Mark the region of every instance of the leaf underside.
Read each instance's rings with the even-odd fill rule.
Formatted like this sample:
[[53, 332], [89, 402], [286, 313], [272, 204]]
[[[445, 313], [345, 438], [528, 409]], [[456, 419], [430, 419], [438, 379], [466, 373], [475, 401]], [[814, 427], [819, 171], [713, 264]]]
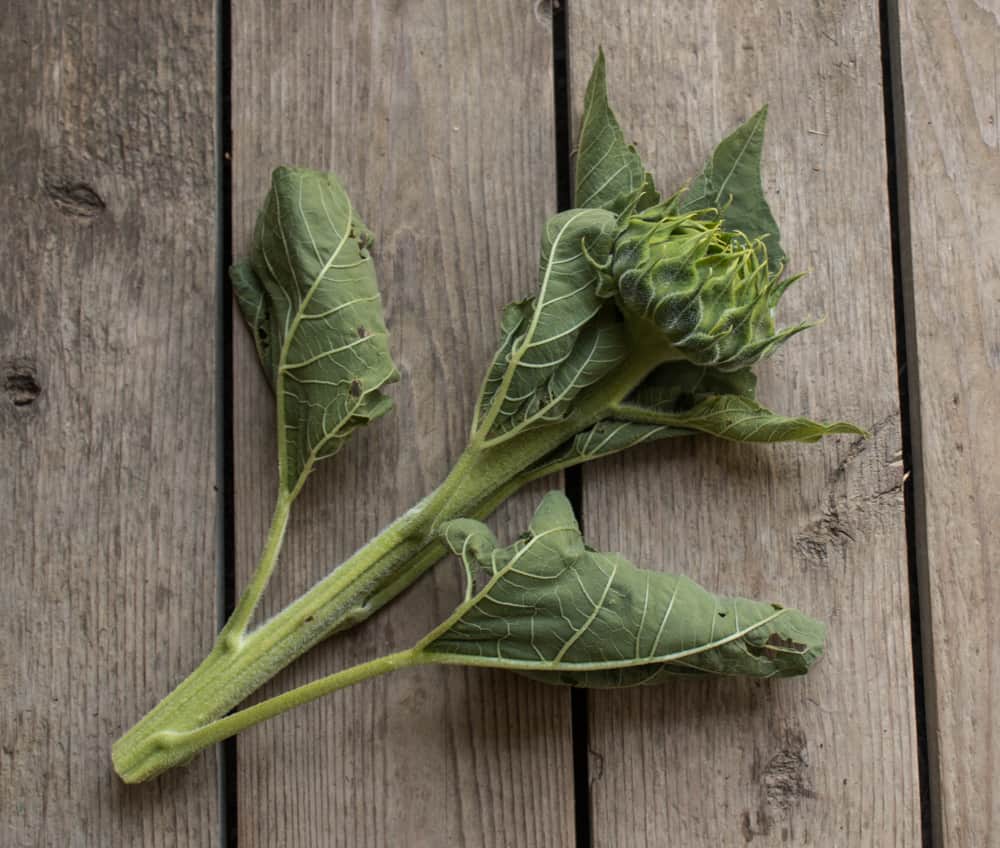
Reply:
[[349, 198], [334, 175], [302, 168], [276, 168], [264, 207], [258, 218], [250, 258], [235, 265], [230, 273], [238, 303], [252, 333], [261, 364], [277, 395], [279, 428], [279, 462], [283, 489], [293, 492], [317, 461], [335, 454], [355, 429], [386, 413], [392, 406], [380, 387], [399, 378], [388, 351], [388, 337], [370, 251], [372, 237], [351, 206]]
[[580, 433], [529, 469], [532, 479], [567, 467], [622, 451], [637, 445], [662, 439], [701, 433], [737, 442], [775, 443], [788, 441], [815, 442], [824, 435], [839, 434], [864, 435], [864, 431], [846, 422], [822, 423], [799, 417], [785, 417], [770, 411], [755, 399], [756, 377], [748, 367], [729, 373], [683, 361], [674, 361], [657, 368], [628, 399], [598, 423]]
[[636, 206], [640, 210], [658, 202], [659, 196], [653, 187], [652, 177], [648, 174], [635, 148], [627, 143], [608, 101], [604, 55], [601, 51], [595, 64], [586, 92], [575, 169], [575, 205], [580, 208], [603, 208], [618, 212], [622, 210], [633, 193], [643, 189], [643, 193]]
[[672, 362], [654, 371], [620, 408], [621, 412], [630, 412], [646, 419], [644, 423], [695, 431], [737, 442], [775, 443], [788, 441], [815, 442], [825, 435], [840, 434], [864, 435], [864, 431], [846, 422], [823, 423], [800, 417], [787, 417], [772, 412], [755, 399], [756, 379], [749, 368], [729, 373], [684, 362]]
[[585, 546], [568, 500], [557, 491], [542, 500], [527, 535], [508, 548], [500, 548], [489, 530], [479, 522], [463, 519], [447, 523], [444, 533], [449, 546], [461, 557], [470, 575], [481, 569], [488, 578], [485, 586], [459, 607], [455, 614], [417, 647], [438, 661], [513, 669], [548, 683], [593, 687], [616, 687], [658, 683], [670, 677], [741, 675], [757, 677], [787, 676], [805, 673], [822, 652], [825, 626], [796, 611], [775, 604], [713, 595], [685, 577], [639, 569], [618, 555], [599, 553]]
[[615, 216], [605, 211], [576, 209], [552, 217], [544, 228], [539, 272], [540, 284], [537, 296], [509, 305], [503, 312], [500, 346], [483, 382], [474, 430], [485, 427], [484, 437], [492, 437], [561, 419], [569, 410], [575, 397], [621, 363], [627, 354], [621, 320], [601, 321], [601, 313], [611, 311], [606, 302], [595, 295], [599, 277], [584, 254], [583, 243], [587, 242], [590, 251], [607, 251]]

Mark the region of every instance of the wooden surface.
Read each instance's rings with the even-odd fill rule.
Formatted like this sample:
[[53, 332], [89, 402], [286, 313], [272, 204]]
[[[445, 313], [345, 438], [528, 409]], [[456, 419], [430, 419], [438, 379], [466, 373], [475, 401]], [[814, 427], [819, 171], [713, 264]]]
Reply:
[[[828, 318], [761, 368], [761, 398], [779, 411], [851, 419], [873, 432], [866, 442], [843, 436], [805, 447], [731, 446], [705, 439], [649, 447], [583, 470], [583, 519], [589, 540], [646, 564], [687, 572], [711, 589], [782, 600], [829, 622], [828, 654], [810, 677], [778, 683], [719, 681], [589, 695], [589, 755], [574, 762], [569, 692], [495, 672], [415, 669], [340, 692], [240, 736], [235, 771], [237, 841], [224, 839], [215, 751], [149, 785], [124, 788], [110, 770], [109, 744], [197, 663], [213, 641], [218, 550], [216, 527], [216, 20], [211, 5], [17, 1], [0, 23], [0, 76], [8, 93], [8, 119], [0, 128], [0, 537], [5, 577], [0, 616], [0, 845], [23, 846], [576, 846], [575, 813], [589, 817], [594, 848], [673, 845], [1000, 846], [997, 608], [1000, 380], [1000, 131], [997, 104], [1000, 28], [996, 6], [963, 0], [888, 2], [884, 20], [862, 2], [709, 4], [695, 16], [678, 0], [613, 5], [607, 0], [564, 0], [573, 117], [599, 43], [607, 53], [612, 103], [663, 187], [686, 180], [720, 138], [765, 101], [771, 104], [764, 176], [794, 269], [813, 272], [784, 298], [781, 316]], [[243, 252], [272, 167], [283, 162], [337, 170], [379, 240], [375, 255], [402, 382], [390, 389], [399, 406], [314, 476], [301, 500], [263, 615], [278, 609], [438, 482], [465, 442], [473, 398], [496, 338], [501, 305], [533, 291], [541, 222], [557, 205], [552, 4], [310, 0], [281, 17], [263, 0], [231, 4], [233, 252]], [[245, 582], [265, 534], [275, 486], [272, 403], [242, 327], [234, 328], [236, 581]], [[383, 617], [320, 648], [275, 680], [266, 695], [411, 642], [450, 608], [460, 583], [456, 565], [442, 565]], [[909, 385], [913, 475], [912, 550], [906, 544], [898, 365]], [[896, 200], [906, 358], [897, 362], [890, 203]], [[519, 498], [492, 522], [503, 537], [521, 530], [538, 495], [558, 478]], [[922, 613], [923, 690], [912, 660], [910, 556]], [[895, 166], [890, 172], [883, 81], [890, 74]], [[574, 773], [589, 768], [590, 796], [574, 797]], [[922, 743], [930, 765], [922, 785], [918, 763]]]
[[[294, 17], [276, 21], [270, 2], [234, 6], [233, 105], [235, 250], [244, 249], [272, 167], [285, 161], [338, 171], [376, 238], [376, 262], [401, 383], [390, 388], [398, 409], [359, 436], [314, 475], [298, 504], [280, 569], [264, 604], [265, 612], [278, 609], [439, 483], [465, 443], [483, 370], [496, 345], [501, 307], [534, 288], [539, 228], [555, 206], [551, 29], [529, 4], [371, 3], [361, 12], [351, 3], [317, 2], [302, 6]], [[239, 740], [239, 846], [330, 845], [484, 846], [572, 844], [572, 772], [568, 691], [535, 686], [514, 676], [476, 671], [419, 669], [364, 684], [256, 729]], [[246, 580], [263, 539], [274, 497], [273, 427], [266, 389], [244, 331], [238, 327], [235, 390], [238, 577]], [[445, 564], [370, 626], [322, 647], [277, 680], [270, 693], [413, 642], [444, 617], [460, 596], [459, 568]], [[501, 533], [519, 534], [530, 516], [531, 497], [500, 513], [495, 524]]]
[[150, 2], [140, 16], [130, 2], [16, 2], [3, 14], [0, 63], [6, 106], [0, 134], [0, 539], [3, 568], [0, 619], [0, 846], [206, 846], [217, 836], [219, 814], [214, 753], [153, 785], [125, 788], [110, 770], [110, 744], [194, 666], [211, 645], [216, 619], [215, 440], [215, 291], [214, 206], [215, 32], [212, 8], [195, 2]]
[[856, 421], [873, 433], [867, 441], [842, 436], [803, 446], [739, 446], [701, 439], [646, 448], [584, 468], [584, 521], [588, 539], [599, 548], [619, 550], [639, 562], [687, 573], [714, 591], [775, 599], [828, 622], [827, 656], [807, 678], [770, 682], [711, 681], [590, 695], [592, 809], [595, 846], [727, 845], [918, 846], [920, 825], [900, 436], [878, 20], [872, 4], [843, 0], [818, 6], [792, 2], [757, 4], [737, 15], [689, 14], [687, 3], [632, 4], [611, 24], [601, 0], [576, 0], [570, 8], [569, 37], [576, 107], [598, 42], [607, 54], [612, 105], [666, 192], [690, 178], [717, 142], [762, 105], [770, 104], [763, 174], [793, 269], [813, 272], [783, 299], [779, 313], [784, 323], [825, 314], [825, 323], [792, 340], [776, 357], [758, 367], [761, 399], [777, 411]]
[[908, 158], [909, 242], [913, 246], [910, 357], [918, 415], [922, 465], [917, 466], [918, 505], [925, 641], [933, 673], [927, 677], [931, 717], [931, 773], [936, 845], [1000, 845], [1000, 797], [995, 780], [1000, 768], [1000, 621], [994, 612], [1000, 604], [1000, 534], [996, 522], [1000, 498], [1000, 442], [995, 425], [1000, 417], [1000, 117], [1000, 11], [995, 3], [945, 2], [900, 2], [901, 67], [905, 99], [904, 142]]

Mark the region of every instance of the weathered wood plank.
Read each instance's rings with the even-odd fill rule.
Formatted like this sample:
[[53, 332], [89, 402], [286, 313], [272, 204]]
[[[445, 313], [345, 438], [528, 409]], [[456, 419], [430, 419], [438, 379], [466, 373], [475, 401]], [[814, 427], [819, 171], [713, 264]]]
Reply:
[[713, 590], [781, 599], [829, 622], [828, 655], [809, 678], [771, 683], [710, 682], [591, 696], [593, 814], [595, 846], [782, 844], [811, 845], [918, 845], [919, 810], [894, 332], [878, 24], [874, 5], [847, 1], [807, 6], [791, 2], [701, 8], [695, 16], [686, 3], [629, 4], [612, 20], [601, 0], [576, 0], [569, 9], [571, 65], [577, 107], [599, 41], [607, 51], [613, 104], [667, 189], [690, 177], [716, 142], [764, 102], [770, 103], [766, 182], [794, 269], [812, 269], [812, 276], [785, 296], [782, 313], [789, 318], [825, 314], [828, 319], [761, 368], [761, 397], [778, 410], [858, 421], [873, 432], [869, 440], [831, 439], [816, 447], [739, 447], [701, 439], [650, 448], [584, 470], [585, 523], [592, 543], [693, 575]]
[[127, 2], [50, 2], [15, 2], [4, 15], [0, 72], [7, 97], [6, 119], [0, 127], [0, 265], [3, 274], [0, 322], [0, 530], [5, 583], [0, 598], [0, 843], [6, 846], [209, 846], [219, 829], [214, 755], [144, 787], [124, 787], [109, 763], [111, 742], [191, 669], [212, 644], [216, 615], [214, 335], [215, 329], [214, 169], [215, 27], [212, 7], [192, 2], [145, 2], [141, 15]]
[[1000, 625], [995, 612], [1000, 604], [1000, 535], [995, 518], [1000, 500], [1000, 442], [995, 431], [1000, 412], [1000, 141], [998, 90], [1000, 86], [1000, 12], [994, 3], [946, 1], [899, 3], [902, 85], [905, 99], [904, 142], [908, 159], [909, 243], [912, 247], [911, 337], [908, 346], [912, 381], [917, 383], [916, 469], [918, 537], [928, 664], [927, 688], [930, 709], [931, 773], [935, 845], [1000, 845], [1000, 798], [995, 777], [1000, 771], [1000, 737], [996, 732], [1000, 703]]
[[[265, 610], [276, 610], [435, 485], [464, 445], [474, 398], [497, 336], [500, 307], [533, 288], [540, 226], [555, 204], [550, 31], [533, 4], [348, 3], [326, 0], [298, 7], [296, 15], [276, 16], [269, 2], [244, 3], [234, 8], [234, 213], [237, 253], [243, 250], [273, 165], [288, 162], [337, 170], [378, 241], [375, 255], [402, 383], [391, 388], [398, 407], [315, 474], [296, 509], [283, 562], [266, 599]], [[240, 845], [564, 845], [572, 843], [572, 783], [567, 694], [502, 674], [423, 669], [367, 683], [254, 729], [239, 740]], [[246, 579], [267, 527], [275, 483], [270, 403], [244, 332], [239, 328], [236, 373], [237, 546], [240, 578]], [[271, 693], [413, 641], [447, 613], [458, 594], [458, 570], [446, 564], [368, 627], [328, 643], [280, 677]], [[530, 513], [524, 500], [498, 517], [500, 532], [521, 532]]]

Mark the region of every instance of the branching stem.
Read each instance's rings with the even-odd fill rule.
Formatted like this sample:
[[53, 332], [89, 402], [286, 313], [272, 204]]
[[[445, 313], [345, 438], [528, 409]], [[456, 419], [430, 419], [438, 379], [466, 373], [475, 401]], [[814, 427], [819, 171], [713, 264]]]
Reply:
[[[408, 511], [293, 603], [249, 633], [248, 623], [274, 569], [294, 498], [289, 495], [279, 497], [261, 561], [231, 620], [224, 627], [212, 651], [195, 670], [114, 745], [112, 755], [116, 770], [128, 782], [143, 781], [187, 760], [198, 749], [238, 731], [243, 726], [222, 717], [292, 661], [331, 634], [359, 623], [397, 596], [446, 553], [436, 531], [443, 521], [458, 517], [484, 518], [509, 496], [536, 476], [531, 468], [579, 432], [595, 424], [613, 404], [619, 403], [663, 358], [661, 354], [637, 351], [618, 372], [579, 399], [574, 413], [566, 420], [522, 432], [517, 439], [496, 448], [485, 447], [475, 437], [440, 487]], [[392, 669], [376, 662], [316, 682], [316, 688], [287, 693], [267, 709], [282, 710], [314, 697], [307, 693], [330, 691], [358, 679]], [[267, 717], [263, 709], [248, 714], [250, 724]]]

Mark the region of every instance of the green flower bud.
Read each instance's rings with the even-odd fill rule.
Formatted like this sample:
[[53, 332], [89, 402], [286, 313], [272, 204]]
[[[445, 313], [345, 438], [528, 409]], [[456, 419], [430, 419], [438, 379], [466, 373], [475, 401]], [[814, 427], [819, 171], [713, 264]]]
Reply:
[[659, 337], [690, 362], [729, 371], [749, 366], [767, 356], [791, 336], [812, 325], [808, 322], [779, 330], [774, 325], [774, 309], [783, 292], [800, 276], [788, 277], [768, 270], [767, 250], [762, 240], [749, 240], [741, 233], [724, 230], [717, 216], [708, 217], [707, 210], [678, 215], [675, 198], [644, 211], [624, 216], [607, 261], [596, 265], [602, 273], [599, 295], [614, 296], [634, 336], [644, 339]]

